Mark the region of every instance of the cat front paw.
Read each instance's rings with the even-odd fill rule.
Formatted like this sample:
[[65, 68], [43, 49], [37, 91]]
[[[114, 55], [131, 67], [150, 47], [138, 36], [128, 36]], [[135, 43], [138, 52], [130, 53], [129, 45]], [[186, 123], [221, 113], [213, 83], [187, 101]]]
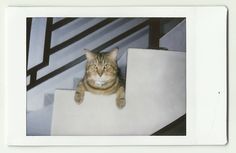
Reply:
[[75, 94], [74, 99], [77, 104], [81, 104], [83, 102], [84, 98], [84, 94], [82, 94], [76, 91]]
[[117, 98], [116, 100], [116, 104], [119, 109], [121, 109], [125, 107], [126, 103], [125, 98]]

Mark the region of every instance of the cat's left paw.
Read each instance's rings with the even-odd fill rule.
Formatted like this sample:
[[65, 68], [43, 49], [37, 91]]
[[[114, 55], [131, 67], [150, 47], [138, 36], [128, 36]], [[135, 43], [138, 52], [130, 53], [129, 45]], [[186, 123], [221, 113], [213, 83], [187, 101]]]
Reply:
[[119, 109], [121, 109], [125, 107], [126, 103], [125, 98], [117, 98], [116, 100], [116, 104]]
[[81, 93], [76, 91], [74, 97], [74, 99], [77, 104], [81, 104], [83, 102], [84, 98], [84, 94]]

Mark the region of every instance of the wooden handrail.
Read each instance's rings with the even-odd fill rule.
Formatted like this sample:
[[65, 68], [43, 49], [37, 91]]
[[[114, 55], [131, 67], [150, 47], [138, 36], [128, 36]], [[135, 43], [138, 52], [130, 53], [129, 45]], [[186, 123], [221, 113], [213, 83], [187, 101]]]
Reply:
[[[52, 48], [44, 48], [44, 54], [43, 61], [39, 64], [33, 67], [28, 70], [27, 71], [27, 76], [28, 76], [47, 66], [48, 66], [49, 62], [49, 56], [62, 49], [74, 43], [90, 34], [91, 34], [97, 30], [111, 23], [117, 19], [113, 18], [108, 18], [110, 19], [106, 19], [93, 26], [82, 32], [60, 44]], [[51, 43], [51, 36], [53, 24], [52, 23], [52, 18], [47, 18], [46, 32], [45, 39], [45, 44]], [[50, 35], [50, 39], [49, 37]]]
[[[84, 54], [74, 60], [55, 70], [38, 79], [31, 83], [27, 86], [27, 90], [29, 90], [47, 80], [65, 71], [82, 62], [86, 59]], [[110, 40], [91, 50], [94, 52], [98, 52], [105, 49], [110, 46], [120, 41], [134, 33], [140, 30], [149, 25], [149, 20], [147, 20], [124, 32]]]

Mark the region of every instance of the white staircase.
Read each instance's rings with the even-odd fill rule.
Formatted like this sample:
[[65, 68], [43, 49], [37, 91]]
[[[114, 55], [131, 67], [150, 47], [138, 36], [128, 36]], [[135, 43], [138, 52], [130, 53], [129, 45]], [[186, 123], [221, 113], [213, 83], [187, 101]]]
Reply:
[[72, 135], [151, 135], [180, 117], [186, 113], [186, 83], [185, 52], [179, 52], [143, 49], [129, 49], [128, 56], [128, 63], [126, 82], [126, 99], [127, 103], [125, 107], [121, 110], [116, 107], [115, 100], [115, 95], [107, 96], [94, 95], [90, 93], [86, 92], [84, 102], [79, 105], [74, 102], [74, 90], [56, 90], [52, 118], [51, 135], [65, 135], [63, 136]]

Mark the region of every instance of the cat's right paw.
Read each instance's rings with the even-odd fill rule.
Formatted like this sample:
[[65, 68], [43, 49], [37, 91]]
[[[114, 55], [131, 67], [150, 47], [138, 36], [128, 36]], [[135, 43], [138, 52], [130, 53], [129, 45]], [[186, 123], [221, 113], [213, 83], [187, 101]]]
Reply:
[[81, 104], [83, 102], [84, 98], [84, 94], [82, 94], [76, 91], [74, 98], [74, 99], [77, 104]]
[[121, 109], [125, 107], [126, 103], [125, 98], [117, 98], [116, 100], [116, 104], [119, 109]]

